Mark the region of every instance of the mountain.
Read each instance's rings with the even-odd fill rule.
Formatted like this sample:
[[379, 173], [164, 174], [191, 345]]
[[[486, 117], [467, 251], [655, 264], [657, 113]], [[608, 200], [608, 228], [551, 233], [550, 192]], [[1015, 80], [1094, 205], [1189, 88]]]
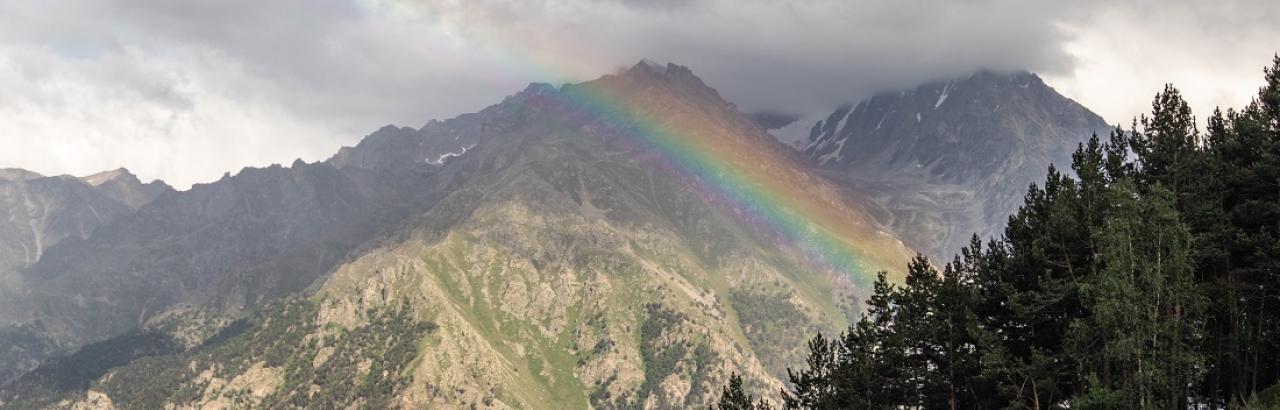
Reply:
[[122, 169], [83, 178], [66, 176], [48, 177], [29, 171], [18, 169], [2, 169], [0, 173], [0, 208], [3, 224], [0, 228], [0, 272], [26, 267], [38, 260], [45, 250], [69, 237], [85, 238], [97, 227], [132, 212], [171, 189], [162, 182], [143, 183], [126, 170]]
[[558, 88], [538, 83], [477, 113], [429, 123], [421, 129], [385, 127], [322, 163], [254, 169], [162, 198], [74, 243], [59, 244], [26, 273], [41, 302], [18, 330], [74, 353], [50, 361], [0, 389], [0, 401], [16, 408], [54, 404], [129, 407], [200, 406], [469, 407], [691, 407], [708, 405], [731, 371], [746, 375], [749, 384], [778, 392], [787, 368], [799, 365], [806, 335], [843, 328], [855, 316], [870, 277], [880, 269], [899, 276], [911, 252], [873, 220], [858, 197], [845, 194], [682, 65], [644, 63], [597, 80]]
[[[24, 269], [34, 264], [52, 247], [66, 239], [85, 239], [98, 227], [128, 215], [172, 189], [161, 181], [143, 183], [125, 169], [121, 169], [82, 178], [67, 176], [46, 177], [34, 172], [18, 169], [0, 169], [0, 280], [18, 280], [17, 270]], [[14, 286], [3, 286], [0, 290], [14, 289]]]
[[853, 105], [842, 106], [812, 127], [809, 138], [802, 148], [803, 154], [827, 176], [861, 197], [871, 198], [877, 206], [875, 213], [881, 222], [890, 226], [913, 248], [925, 251], [937, 260], [947, 260], [976, 234], [984, 238], [999, 234], [1031, 183], [1040, 183], [1049, 164], [1068, 171], [1075, 148], [1095, 133], [1105, 135], [1110, 130], [1104, 119], [1055, 91], [1034, 74], [1026, 72], [1004, 74], [982, 71], [967, 77], [924, 84], [910, 90], [881, 93]]
[[[215, 315], [232, 312], [302, 290], [350, 251], [429, 196], [430, 192], [413, 183], [414, 178], [381, 178], [378, 170], [353, 169], [343, 172], [328, 164], [305, 164], [299, 161], [289, 168], [248, 169], [211, 184], [196, 185], [189, 190], [163, 195], [137, 211], [102, 225], [86, 238], [49, 247], [41, 258], [22, 272], [27, 304], [5, 315], [3, 323], [13, 323], [4, 333], [16, 340], [37, 341], [51, 351], [63, 351], [127, 332], [154, 316], [178, 305], [198, 306]], [[118, 198], [135, 199], [146, 189], [132, 189], [119, 178], [87, 178]]]
[[[0, 169], [0, 317], [7, 322], [28, 313], [31, 306], [22, 302], [29, 296], [27, 279], [19, 272], [37, 263], [53, 248], [64, 242], [85, 239], [102, 226], [132, 214], [139, 208], [172, 189], [162, 182], [141, 183], [134, 175], [123, 169], [83, 178], [67, 176], [46, 177], [33, 172], [17, 169]], [[40, 357], [48, 353], [45, 347], [34, 344], [7, 329], [0, 332], [0, 338], [9, 348], [0, 351], [0, 381], [13, 377], [21, 369], [30, 367]]]

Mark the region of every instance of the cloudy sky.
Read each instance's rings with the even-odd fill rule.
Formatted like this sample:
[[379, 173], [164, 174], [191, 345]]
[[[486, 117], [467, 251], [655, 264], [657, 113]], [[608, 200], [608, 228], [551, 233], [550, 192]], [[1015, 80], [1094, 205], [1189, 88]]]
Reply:
[[182, 188], [244, 167], [322, 159], [385, 124], [414, 126], [482, 108], [534, 81], [558, 83], [594, 78], [645, 58], [687, 65], [745, 111], [769, 110], [817, 117], [839, 104], [875, 93], [984, 69], [1027, 69], [1040, 73], [1052, 86], [1116, 123], [1148, 110], [1151, 97], [1167, 81], [1181, 87], [1201, 117], [1215, 106], [1245, 105], [1261, 83], [1261, 69], [1280, 48], [1280, 2], [1269, 0], [1174, 1], [894, 0], [450, 0], [428, 1], [360, 0], [86, 0], [80, 1], [6, 0], [0, 3], [0, 167], [22, 167], [43, 173], [80, 175], [125, 166], [146, 179], [162, 178]]

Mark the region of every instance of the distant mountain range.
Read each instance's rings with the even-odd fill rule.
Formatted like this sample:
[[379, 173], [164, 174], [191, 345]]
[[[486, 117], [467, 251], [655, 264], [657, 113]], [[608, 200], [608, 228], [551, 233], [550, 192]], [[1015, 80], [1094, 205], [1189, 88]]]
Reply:
[[479, 112], [415, 128], [384, 127], [324, 162], [251, 169], [178, 192], [159, 182], [143, 184], [123, 169], [83, 178], [44, 177], [20, 170], [0, 170], [0, 290], [0, 350], [0, 407], [276, 407], [328, 403], [335, 407], [704, 407], [734, 371], [759, 390], [778, 391], [788, 368], [798, 366], [809, 334], [841, 330], [858, 314], [868, 278], [883, 269], [896, 278], [915, 249], [943, 258], [971, 233], [995, 233], [1012, 206], [1049, 163], [1065, 164], [1075, 143], [1107, 127], [1096, 115], [1055, 93], [1032, 74], [983, 74], [876, 97], [838, 110], [816, 126], [802, 152], [773, 140], [755, 115], [743, 114], [684, 66], [643, 63], [593, 81], [560, 87], [537, 83]]

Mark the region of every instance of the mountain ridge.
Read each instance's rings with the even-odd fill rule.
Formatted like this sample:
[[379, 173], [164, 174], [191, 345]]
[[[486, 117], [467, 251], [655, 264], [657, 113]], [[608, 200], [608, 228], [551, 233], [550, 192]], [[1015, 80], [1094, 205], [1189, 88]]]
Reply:
[[[786, 367], [798, 363], [801, 338], [815, 330], [837, 330], [856, 315], [861, 290], [848, 275], [813, 267], [813, 257], [754, 224], [768, 222], [749, 208], [724, 206], [687, 184], [718, 176], [716, 172], [685, 174], [644, 132], [617, 114], [684, 131], [672, 141], [697, 142], [732, 164], [768, 162], [750, 170], [752, 176], [775, 175], [813, 197], [808, 206], [829, 207], [851, 227], [846, 238], [876, 251], [864, 263], [901, 269], [909, 253], [834, 186], [817, 177], [798, 154], [780, 144], [686, 68], [671, 64], [659, 71], [644, 65], [594, 81], [557, 88], [536, 84], [482, 111], [428, 124], [419, 129], [386, 126], [324, 162], [252, 169], [161, 198], [88, 240], [62, 247], [33, 271], [48, 295], [83, 294], [90, 297], [54, 299], [39, 310], [49, 318], [91, 317], [88, 322], [45, 322], [46, 336], [63, 330], [83, 344], [135, 329], [162, 332], [188, 341], [185, 350], [110, 368], [78, 389], [45, 391], [40, 379], [23, 378], [0, 394], [5, 402], [113, 400], [118, 406], [159, 406], [152, 393], [171, 403], [273, 403], [277, 400], [307, 400], [306, 390], [323, 379], [287, 379], [285, 362], [255, 353], [265, 348], [321, 370], [326, 360], [372, 360], [381, 350], [349, 337], [392, 322], [435, 329], [412, 349], [415, 365], [389, 360], [375, 362], [411, 373], [412, 377], [383, 379], [402, 403], [458, 405], [661, 407], [706, 405], [733, 369], [775, 392]], [[172, 396], [173, 392], [130, 393], [146, 387], [118, 384], [156, 374], [196, 390], [195, 396]], [[270, 323], [286, 323], [313, 343], [286, 346], [254, 338], [275, 330]], [[233, 336], [212, 336], [238, 317], [250, 322]], [[161, 298], [128, 298], [82, 307], [109, 294], [147, 294]], [[366, 230], [315, 228], [346, 220]], [[248, 380], [259, 380], [250, 396], [232, 394]], [[221, 343], [250, 343], [247, 349], [222, 350]], [[336, 192], [331, 200], [298, 200]], [[352, 206], [326, 210], [320, 203]], [[331, 241], [291, 240], [327, 236]]]

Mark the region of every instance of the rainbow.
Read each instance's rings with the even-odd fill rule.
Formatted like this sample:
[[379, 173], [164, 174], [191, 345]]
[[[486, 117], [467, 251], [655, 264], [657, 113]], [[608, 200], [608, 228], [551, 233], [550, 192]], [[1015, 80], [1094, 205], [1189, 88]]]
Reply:
[[[718, 206], [746, 222], [764, 237], [784, 239], [806, 255], [806, 260], [819, 263], [825, 269], [847, 275], [859, 289], [868, 290], [879, 270], [895, 272], [905, 267], [904, 250], [898, 242], [875, 230], [868, 216], [848, 207], [833, 188], [793, 166], [790, 159], [772, 149], [761, 138], [770, 138], [761, 131], [744, 128], [744, 124], [715, 124], [706, 116], [680, 114], [696, 107], [683, 107], [690, 101], [658, 92], [612, 87], [593, 82], [562, 87], [559, 91], [541, 94], [535, 103], [564, 114], [576, 123], [590, 124], [596, 132], [616, 137], [627, 144], [651, 149], [653, 161]], [[719, 133], [739, 134], [726, 136]]]
[[[900, 279], [911, 253], [897, 240], [879, 231], [868, 216], [844, 203], [835, 189], [814, 176], [787, 165], [792, 160], [769, 148], [767, 144], [752, 137], [772, 138], [756, 128], [727, 129], [702, 116], [680, 114], [680, 105], [688, 102], [675, 98], [657, 103], [639, 104], [637, 95], [624, 95], [607, 87], [595, 87], [589, 82], [564, 87], [545, 95], [541, 102], [579, 122], [587, 123], [634, 145], [651, 149], [659, 166], [721, 208], [745, 222], [763, 236], [781, 239], [800, 250], [814, 267], [845, 275], [862, 291], [869, 292], [878, 271], [887, 271], [894, 280]], [[493, 38], [473, 45], [496, 51], [494, 55], [537, 74], [534, 78], [561, 80], [575, 78], [570, 67], [581, 50], [567, 44], [540, 44], [542, 53], [531, 51], [536, 47], [511, 47], [537, 40]], [[493, 32], [466, 30], [461, 39], [482, 40]], [[717, 132], [757, 135], [712, 135]]]

